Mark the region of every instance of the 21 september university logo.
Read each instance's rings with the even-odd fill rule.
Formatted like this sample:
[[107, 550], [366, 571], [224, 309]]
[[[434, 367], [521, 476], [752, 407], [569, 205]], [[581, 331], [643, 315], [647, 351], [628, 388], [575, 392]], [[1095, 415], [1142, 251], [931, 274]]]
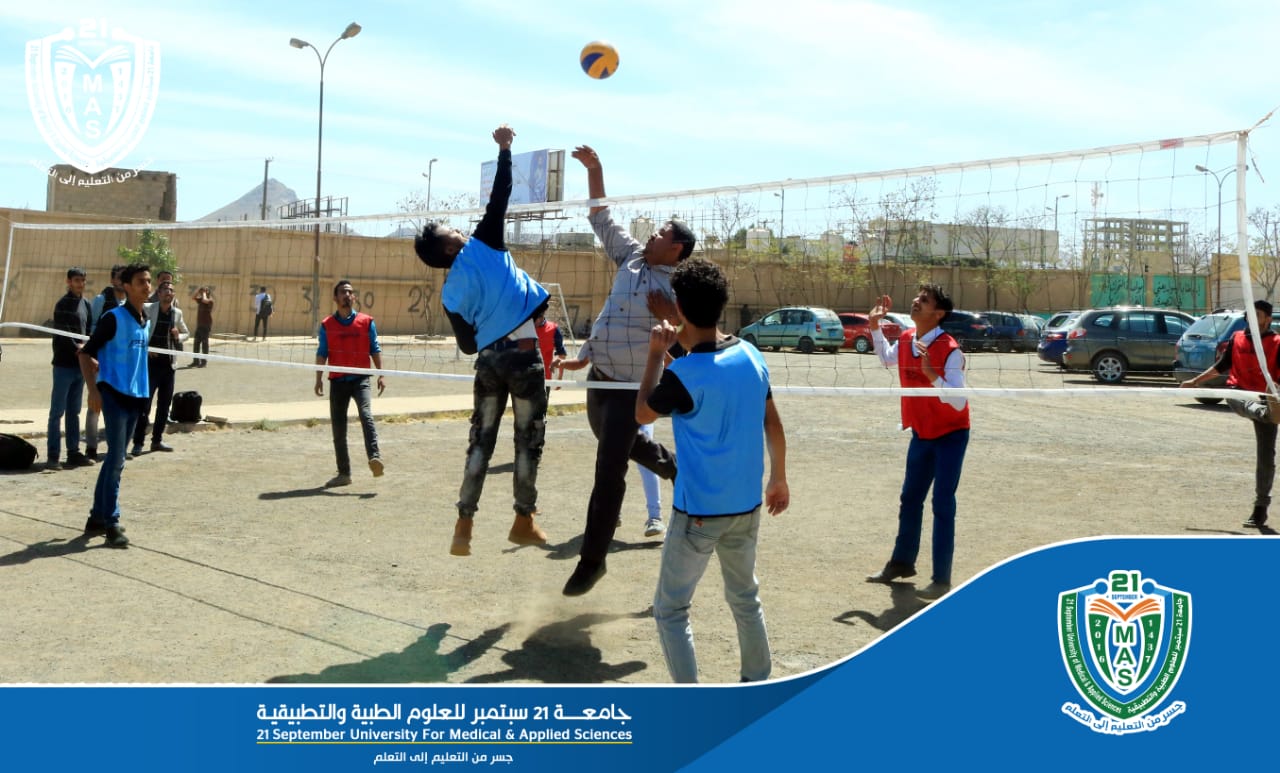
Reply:
[[1156, 730], [1187, 709], [1185, 702], [1175, 701], [1161, 708], [1175, 686], [1186, 661], [1190, 641], [1192, 601], [1189, 593], [1163, 586], [1135, 570], [1112, 570], [1107, 577], [1059, 595], [1058, 623], [1061, 652], [1069, 677], [1088, 707], [1067, 701], [1061, 711], [1097, 732], [1117, 735]]
[[114, 165], [138, 145], [154, 112], [159, 85], [160, 55], [159, 44], [138, 38], [99, 19], [81, 21], [76, 29], [68, 27], [55, 34], [27, 42], [25, 57], [29, 104], [40, 134], [62, 160], [91, 175]]

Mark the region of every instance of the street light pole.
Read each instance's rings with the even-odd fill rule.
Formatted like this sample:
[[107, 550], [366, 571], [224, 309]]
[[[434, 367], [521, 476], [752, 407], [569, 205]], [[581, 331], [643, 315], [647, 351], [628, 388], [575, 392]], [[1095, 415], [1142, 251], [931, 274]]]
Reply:
[[[1230, 167], [1219, 178], [1219, 174], [1201, 165], [1196, 165], [1195, 170], [1205, 174], [1212, 175], [1218, 187], [1217, 206], [1217, 226], [1216, 249], [1218, 266], [1215, 272], [1216, 278], [1216, 297], [1215, 308], [1221, 308], [1221, 235], [1222, 195], [1222, 186], [1232, 173], [1237, 171], [1236, 167]], [[1249, 169], [1246, 164], [1245, 169]]]
[[427, 178], [428, 185], [427, 189], [426, 208], [429, 212], [431, 208], [431, 194], [432, 172], [432, 166], [439, 160], [436, 158], [430, 158], [427, 172], [423, 173], [423, 176]]
[[318, 330], [320, 299], [319, 290], [320, 242], [320, 217], [323, 129], [324, 87], [324, 71], [328, 56], [339, 41], [357, 36], [362, 28], [358, 23], [353, 22], [348, 25], [340, 36], [331, 43], [323, 56], [314, 45], [297, 38], [290, 38], [290, 45], [296, 49], [311, 48], [317, 57], [320, 68], [318, 126], [315, 213], [316, 218], [311, 297], [312, 305], [312, 331]]
[[781, 188], [779, 193], [773, 194], [780, 198], [780, 207], [779, 230], [780, 237], [779, 246], [779, 253], [782, 254], [785, 244], [785, 188]]

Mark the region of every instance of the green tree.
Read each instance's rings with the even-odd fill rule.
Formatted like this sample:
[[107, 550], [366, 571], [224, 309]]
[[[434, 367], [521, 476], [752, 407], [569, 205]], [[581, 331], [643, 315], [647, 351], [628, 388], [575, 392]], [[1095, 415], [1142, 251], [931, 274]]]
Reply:
[[128, 263], [143, 263], [149, 266], [153, 276], [164, 270], [174, 273], [175, 282], [181, 280], [177, 259], [170, 247], [166, 236], [151, 229], [144, 229], [139, 234], [137, 249], [121, 245], [117, 249], [118, 256]]

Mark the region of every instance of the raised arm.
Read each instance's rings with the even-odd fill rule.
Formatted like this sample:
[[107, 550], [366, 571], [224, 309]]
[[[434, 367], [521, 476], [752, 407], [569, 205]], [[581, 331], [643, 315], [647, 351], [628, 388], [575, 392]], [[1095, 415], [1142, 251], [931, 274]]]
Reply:
[[493, 138], [499, 147], [497, 166], [489, 201], [486, 206], [485, 214], [472, 235], [493, 249], [505, 251], [505, 220], [513, 183], [512, 172], [511, 145], [516, 133], [509, 126], [503, 124], [493, 131]]
[[[601, 199], [605, 197], [605, 190], [602, 167], [597, 153], [589, 146], [583, 145], [575, 148], [571, 155], [582, 163], [587, 170], [588, 182], [588, 196], [593, 199]], [[606, 207], [600, 206], [594, 206], [590, 209], [589, 214], [595, 214]]]

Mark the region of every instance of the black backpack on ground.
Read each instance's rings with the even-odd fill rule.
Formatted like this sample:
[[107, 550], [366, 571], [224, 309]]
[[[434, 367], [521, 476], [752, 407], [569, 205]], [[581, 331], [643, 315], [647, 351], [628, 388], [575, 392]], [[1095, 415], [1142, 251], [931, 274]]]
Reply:
[[37, 455], [37, 448], [24, 439], [13, 434], [0, 433], [0, 469], [9, 470], [24, 470], [30, 468]]
[[182, 423], [196, 423], [202, 421], [202, 396], [196, 391], [176, 392], [172, 399], [170, 411], [170, 418], [174, 421]]

